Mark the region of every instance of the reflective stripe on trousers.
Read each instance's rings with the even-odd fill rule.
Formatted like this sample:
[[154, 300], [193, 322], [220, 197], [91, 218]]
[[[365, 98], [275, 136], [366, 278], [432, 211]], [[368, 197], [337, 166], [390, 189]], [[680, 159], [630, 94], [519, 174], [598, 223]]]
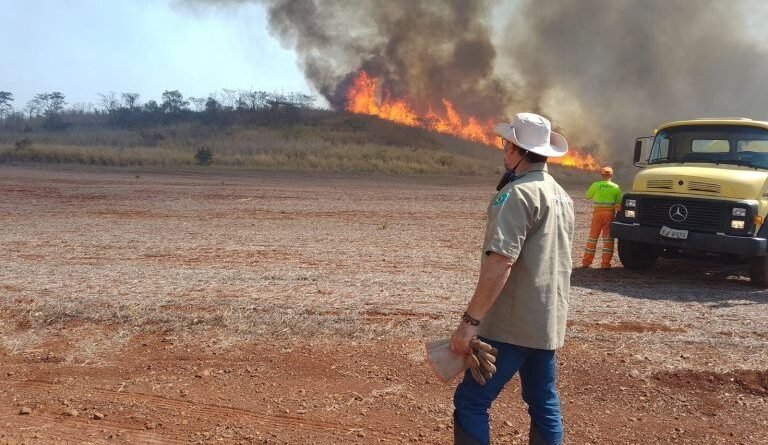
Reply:
[[614, 208], [596, 207], [593, 212], [589, 234], [582, 260], [582, 266], [587, 267], [591, 266], [595, 256], [598, 238], [602, 237], [601, 263], [599, 267], [606, 268], [610, 267], [614, 251], [614, 240], [610, 235], [610, 225], [614, 216]]

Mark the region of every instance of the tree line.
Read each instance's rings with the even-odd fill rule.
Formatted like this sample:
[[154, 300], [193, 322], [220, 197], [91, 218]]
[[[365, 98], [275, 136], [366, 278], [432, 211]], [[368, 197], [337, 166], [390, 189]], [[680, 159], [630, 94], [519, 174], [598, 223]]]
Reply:
[[152, 99], [142, 103], [140, 94], [131, 92], [118, 93], [112, 92], [99, 94], [99, 105], [77, 103], [68, 106], [65, 95], [58, 91], [38, 93], [20, 109], [14, 109], [14, 95], [10, 92], [0, 90], [0, 120], [4, 129], [29, 131], [34, 127], [39, 126], [46, 130], [64, 130], [71, 126], [106, 125], [121, 127], [138, 127], [189, 121], [197, 121], [209, 124], [231, 124], [239, 122], [263, 123], [288, 122], [298, 118], [300, 111], [314, 109], [317, 101], [314, 96], [302, 93], [275, 93], [260, 91], [222, 89], [221, 92], [204, 97], [184, 97], [179, 90], [167, 90], [163, 92], [159, 101]]

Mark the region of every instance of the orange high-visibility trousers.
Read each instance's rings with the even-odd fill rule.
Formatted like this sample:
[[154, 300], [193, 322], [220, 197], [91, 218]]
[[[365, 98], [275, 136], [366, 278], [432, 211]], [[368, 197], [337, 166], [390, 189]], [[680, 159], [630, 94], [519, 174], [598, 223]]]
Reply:
[[587, 242], [582, 260], [582, 267], [590, 267], [594, 259], [597, 247], [598, 237], [602, 235], [602, 243], [601, 268], [610, 268], [610, 266], [614, 251], [614, 240], [610, 235], [610, 225], [614, 216], [614, 209], [605, 207], [596, 207], [593, 212], [592, 221]]

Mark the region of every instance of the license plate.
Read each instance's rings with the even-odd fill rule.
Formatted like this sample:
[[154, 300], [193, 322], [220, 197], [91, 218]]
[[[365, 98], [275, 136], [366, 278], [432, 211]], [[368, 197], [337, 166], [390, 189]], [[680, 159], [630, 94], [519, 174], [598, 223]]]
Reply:
[[687, 239], [688, 235], [688, 230], [673, 229], [666, 226], [662, 226], [660, 231], [660, 235], [668, 238], [675, 239]]

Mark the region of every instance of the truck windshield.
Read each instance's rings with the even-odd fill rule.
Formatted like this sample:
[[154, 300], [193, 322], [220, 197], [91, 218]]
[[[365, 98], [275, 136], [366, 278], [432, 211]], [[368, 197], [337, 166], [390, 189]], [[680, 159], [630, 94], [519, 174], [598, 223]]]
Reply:
[[711, 125], [713, 126], [684, 126], [666, 129], [659, 132], [656, 136], [649, 157], [649, 164], [672, 163], [702, 163], [742, 165], [757, 168], [768, 169], [768, 130], [753, 127], [736, 125], [726, 126]]

